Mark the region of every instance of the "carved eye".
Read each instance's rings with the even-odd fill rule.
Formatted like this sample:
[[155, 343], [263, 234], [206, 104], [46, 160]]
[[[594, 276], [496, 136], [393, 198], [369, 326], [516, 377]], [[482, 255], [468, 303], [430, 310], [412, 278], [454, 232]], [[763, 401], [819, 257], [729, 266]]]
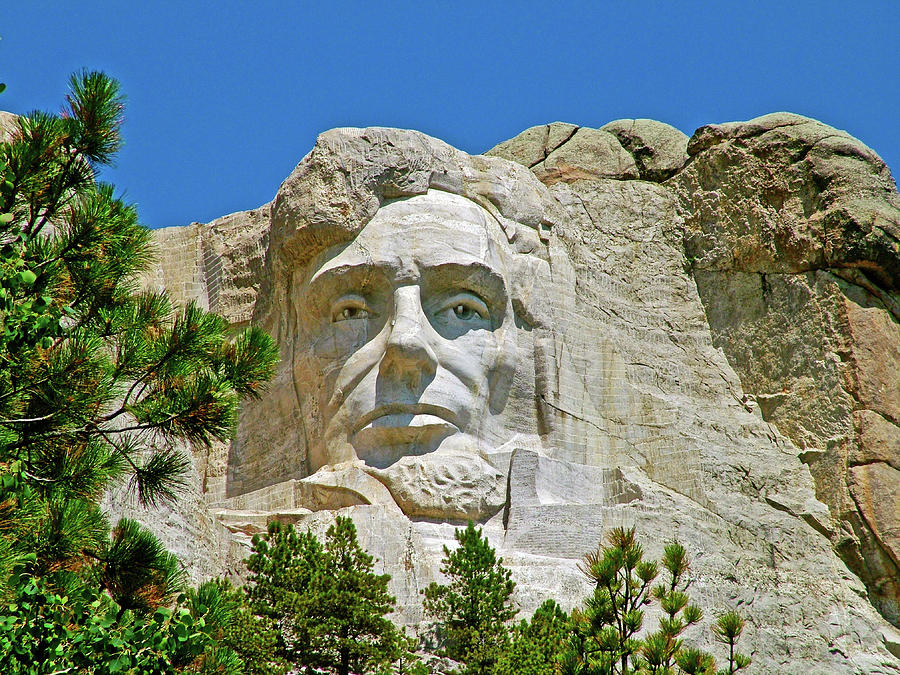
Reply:
[[444, 312], [460, 321], [468, 323], [478, 321], [490, 321], [490, 312], [485, 302], [478, 296], [471, 292], [461, 292], [455, 294], [446, 302]]
[[332, 315], [332, 322], [337, 322], [367, 318], [370, 314], [364, 300], [356, 296], [345, 298], [341, 300], [333, 306]]
[[458, 304], [453, 307], [453, 311], [457, 318], [464, 320], [469, 320], [479, 315], [474, 309], [463, 304]]
[[359, 318], [361, 318], [367, 314], [363, 309], [352, 307], [346, 307], [338, 313], [336, 320], [338, 321]]

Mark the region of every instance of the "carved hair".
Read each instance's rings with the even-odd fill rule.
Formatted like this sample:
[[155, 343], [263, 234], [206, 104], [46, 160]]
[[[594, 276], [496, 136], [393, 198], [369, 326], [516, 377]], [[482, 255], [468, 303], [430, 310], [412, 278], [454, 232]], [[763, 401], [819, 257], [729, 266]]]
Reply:
[[546, 244], [555, 216], [556, 202], [527, 168], [498, 158], [468, 155], [442, 142], [415, 131], [379, 128], [362, 129], [336, 129], [321, 134], [314, 148], [283, 183], [275, 200], [269, 251], [275, 255], [271, 262], [277, 268], [279, 260], [293, 268], [303, 263], [325, 247], [348, 241], [355, 237], [386, 201], [425, 193], [430, 189], [447, 191], [474, 201], [495, 217], [517, 253], [534, 254], [547, 259]]

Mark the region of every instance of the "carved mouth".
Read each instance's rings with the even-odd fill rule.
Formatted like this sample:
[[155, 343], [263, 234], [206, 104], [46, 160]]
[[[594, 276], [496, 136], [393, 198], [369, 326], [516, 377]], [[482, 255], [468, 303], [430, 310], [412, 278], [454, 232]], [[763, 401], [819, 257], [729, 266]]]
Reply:
[[404, 416], [397, 420], [392, 420], [383, 427], [407, 427], [418, 416], [427, 416], [423, 419], [431, 418], [438, 424], [450, 424], [458, 428], [456, 421], [456, 415], [449, 409], [435, 405], [419, 403], [414, 404], [395, 403], [379, 406], [362, 417], [352, 431], [356, 433], [370, 425], [379, 426], [377, 421], [394, 416]]

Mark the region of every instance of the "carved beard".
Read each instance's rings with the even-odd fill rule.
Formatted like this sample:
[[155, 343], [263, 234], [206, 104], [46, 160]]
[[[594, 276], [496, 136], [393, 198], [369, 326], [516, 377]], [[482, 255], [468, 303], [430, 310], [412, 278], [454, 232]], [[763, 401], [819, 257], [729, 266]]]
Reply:
[[364, 471], [374, 477], [386, 487], [402, 511], [411, 518], [432, 518], [444, 520], [483, 520], [495, 514], [506, 504], [507, 476], [485, 460], [476, 448], [415, 456], [405, 456], [387, 468], [362, 467]]

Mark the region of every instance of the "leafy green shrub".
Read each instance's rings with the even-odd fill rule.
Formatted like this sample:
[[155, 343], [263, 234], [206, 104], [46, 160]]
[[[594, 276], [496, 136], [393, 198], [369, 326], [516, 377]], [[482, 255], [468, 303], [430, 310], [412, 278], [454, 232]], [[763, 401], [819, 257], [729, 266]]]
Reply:
[[121, 673], [132, 675], [165, 675], [178, 672], [200, 655], [211, 641], [202, 616], [196, 617], [185, 607], [175, 609], [161, 608], [145, 615], [124, 609], [90, 583], [69, 586], [76, 592], [70, 596], [60, 595], [39, 578], [16, 575], [14, 600], [0, 610], [0, 672], [10, 675], [35, 675], [58, 672], [75, 672], [89, 674]]

